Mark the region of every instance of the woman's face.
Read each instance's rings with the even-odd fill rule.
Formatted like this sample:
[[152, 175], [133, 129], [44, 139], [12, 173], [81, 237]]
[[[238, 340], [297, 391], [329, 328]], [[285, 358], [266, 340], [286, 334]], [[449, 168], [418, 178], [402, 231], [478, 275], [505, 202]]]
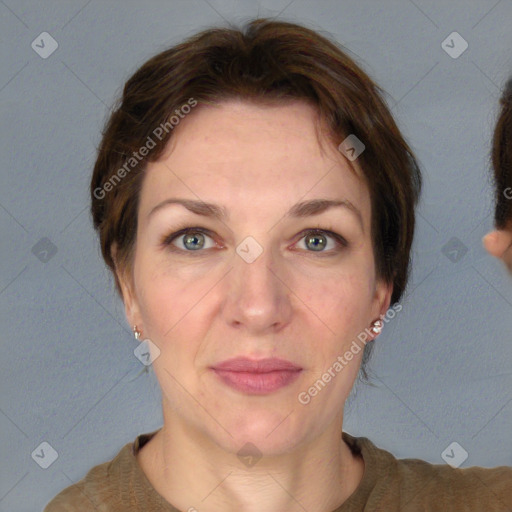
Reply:
[[[368, 189], [333, 145], [325, 142], [325, 154], [321, 151], [314, 129], [315, 109], [300, 102], [279, 106], [259, 106], [231, 100], [216, 107], [198, 107], [175, 128], [171, 147], [158, 162], [149, 163], [140, 196], [137, 238], [131, 277], [122, 281], [127, 316], [161, 351], [152, 364], [162, 389], [164, 416], [234, 452], [250, 440], [262, 452], [278, 453], [311, 439], [342, 421], [343, 406], [359, 370], [364, 345], [356, 338], [388, 309], [392, 287], [377, 280], [370, 231], [371, 209]], [[237, 357], [255, 360], [277, 358], [290, 362], [301, 370], [255, 376], [216, 371], [221, 362]], [[299, 400], [349, 349], [355, 339], [361, 349], [335, 375], [306, 405]], [[171, 199], [212, 203], [220, 216], [195, 213]], [[314, 200], [342, 202], [340, 206], [317, 210], [313, 202], [309, 207], [303, 205]], [[173, 235], [184, 228], [191, 228], [189, 235]]]

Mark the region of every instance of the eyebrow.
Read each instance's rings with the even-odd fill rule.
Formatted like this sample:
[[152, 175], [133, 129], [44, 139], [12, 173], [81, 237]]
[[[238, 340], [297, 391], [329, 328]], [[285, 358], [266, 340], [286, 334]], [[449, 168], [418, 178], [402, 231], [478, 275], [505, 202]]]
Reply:
[[[362, 229], [364, 231], [363, 219], [361, 213], [353, 203], [348, 200], [313, 199], [312, 200], [300, 202], [292, 206], [289, 211], [285, 214], [284, 218], [303, 218], [320, 214], [332, 208], [338, 207], [347, 209], [353, 213], [358, 219]], [[197, 215], [214, 218], [223, 221], [229, 220], [229, 214], [226, 208], [212, 203], [187, 199], [169, 198], [156, 205], [148, 214], [148, 218], [156, 212], [169, 205], [174, 204], [180, 204], [191, 212]]]

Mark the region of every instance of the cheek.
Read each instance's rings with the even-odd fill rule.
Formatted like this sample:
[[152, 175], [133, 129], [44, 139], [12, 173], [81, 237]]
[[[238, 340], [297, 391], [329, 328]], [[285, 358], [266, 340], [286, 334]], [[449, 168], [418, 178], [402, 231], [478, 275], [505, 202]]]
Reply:
[[198, 336], [203, 328], [208, 314], [205, 308], [209, 304], [206, 295], [216, 283], [214, 276], [203, 273], [193, 272], [192, 274], [185, 269], [170, 268], [168, 264], [163, 264], [152, 259], [141, 257], [138, 263], [137, 288], [140, 309], [146, 332], [152, 336], [153, 341], [162, 346], [170, 340], [177, 341], [184, 339], [189, 345], [193, 345], [192, 340]]
[[205, 291], [199, 290], [190, 283], [186, 283], [171, 276], [153, 273], [153, 275], [148, 275], [140, 292], [141, 302], [141, 313], [147, 337], [158, 346], [160, 353], [159, 357], [154, 361], [153, 367], [161, 387], [168, 399], [174, 404], [188, 403], [182, 393], [182, 387], [176, 383], [176, 379], [188, 389], [192, 389], [194, 385], [194, 372], [190, 371], [200, 350], [206, 327], [205, 312], [201, 310], [201, 299]]
[[162, 337], [177, 321], [172, 322], [180, 312], [181, 302], [176, 298], [182, 296], [182, 292], [179, 288], [175, 278], [161, 270], [161, 266], [147, 252], [140, 250], [135, 261], [135, 274], [136, 288], [142, 320], [146, 331], [155, 342], [162, 341]]
[[303, 274], [298, 282], [300, 291], [296, 294], [304, 297], [304, 303], [317, 313], [321, 319], [329, 320], [328, 325], [333, 322], [339, 329], [340, 321], [343, 325], [358, 324], [365, 319], [372, 302], [373, 293], [375, 284], [371, 267], [357, 268], [347, 268], [340, 271], [320, 274], [316, 276]]
[[185, 319], [191, 317], [189, 312], [200, 299], [200, 294], [188, 283], [184, 283], [168, 276], [155, 276], [145, 280], [139, 294], [141, 301], [141, 312], [144, 323], [156, 340], [163, 341], [178, 332]]
[[[323, 286], [318, 295], [317, 306], [313, 310], [318, 311], [318, 315], [324, 324], [329, 328], [322, 337], [312, 337], [319, 346], [318, 355], [320, 363], [319, 368], [324, 370], [332, 366], [339, 356], [343, 356], [350, 350], [347, 359], [351, 363], [343, 363], [342, 376], [335, 379], [336, 383], [332, 390], [333, 396], [350, 386], [358, 370], [363, 353], [364, 346], [359, 336], [369, 327], [369, 318], [372, 301], [371, 287], [366, 279], [353, 275], [347, 275], [334, 280]], [[354, 344], [359, 349], [355, 352], [351, 348]]]

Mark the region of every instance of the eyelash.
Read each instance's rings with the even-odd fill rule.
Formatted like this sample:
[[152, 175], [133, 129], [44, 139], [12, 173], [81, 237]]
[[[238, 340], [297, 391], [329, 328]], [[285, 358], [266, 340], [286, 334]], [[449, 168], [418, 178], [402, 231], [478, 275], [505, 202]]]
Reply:
[[[161, 238], [161, 246], [175, 253], [189, 254], [193, 256], [202, 256], [206, 250], [190, 251], [176, 247], [172, 244], [178, 237], [193, 233], [198, 233], [209, 236], [210, 238], [214, 239], [214, 235], [210, 230], [200, 227], [185, 227]], [[347, 248], [349, 245], [345, 238], [330, 229], [310, 228], [300, 231], [298, 242], [305, 238], [306, 236], [317, 235], [324, 235], [334, 240], [338, 247], [328, 251], [304, 251], [315, 254], [321, 257], [326, 257], [335, 255], [345, 248]]]

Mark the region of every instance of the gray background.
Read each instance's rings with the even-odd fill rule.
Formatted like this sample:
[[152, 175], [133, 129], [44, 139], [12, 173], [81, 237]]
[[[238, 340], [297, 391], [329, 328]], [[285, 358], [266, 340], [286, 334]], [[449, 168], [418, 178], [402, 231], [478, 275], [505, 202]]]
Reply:
[[[136, 346], [111, 280], [102, 262], [88, 212], [88, 184], [102, 125], [125, 80], [149, 57], [203, 28], [263, 15], [306, 24], [342, 42], [386, 91], [393, 113], [423, 165], [425, 184], [414, 248], [414, 270], [403, 308], [377, 341], [372, 364], [376, 388], [358, 385], [346, 411], [344, 430], [369, 439], [396, 455], [443, 464], [442, 451], [455, 440], [470, 454], [461, 467], [512, 465], [512, 282], [502, 265], [484, 252], [480, 239], [492, 226], [492, 196], [489, 175], [489, 147], [501, 88], [512, 69], [512, 0], [436, 1], [420, 0], [340, 1], [270, 0], [260, 1], [191, 0], [155, 1], [68, 1], [0, 0], [2, 149], [0, 289], [2, 353], [0, 424], [2, 436], [2, 461], [0, 471], [0, 511], [39, 511], [61, 489], [82, 478], [88, 469], [115, 456], [124, 444], [161, 425], [160, 393], [153, 374], [138, 375], [143, 366], [132, 353]], [[459, 58], [451, 58], [440, 45], [451, 32], [458, 31], [470, 46]], [[43, 60], [30, 46], [46, 30], [60, 45], [51, 56]], [[56, 450], [59, 458], [47, 469], [42, 469], [30, 455], [44, 441]], [[452, 253], [442, 249], [455, 236], [457, 240]]]

